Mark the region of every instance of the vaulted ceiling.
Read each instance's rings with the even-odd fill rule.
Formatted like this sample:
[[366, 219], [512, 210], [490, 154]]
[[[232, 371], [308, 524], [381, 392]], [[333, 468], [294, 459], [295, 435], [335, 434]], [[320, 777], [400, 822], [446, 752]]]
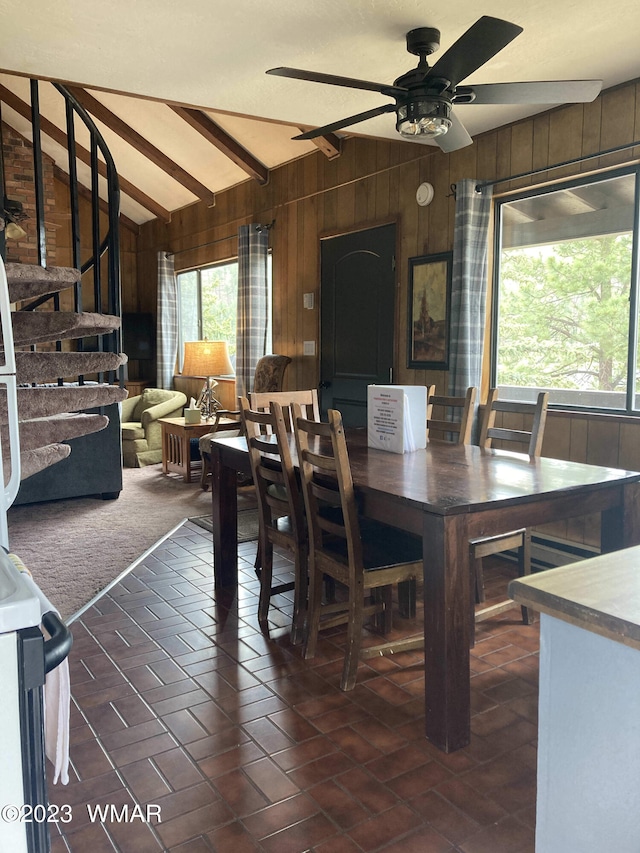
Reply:
[[[213, 205], [216, 194], [250, 178], [265, 184], [268, 180], [270, 169], [318, 148], [311, 142], [293, 142], [290, 127], [238, 116], [217, 115], [214, 111], [192, 110], [155, 101], [77, 87], [68, 88], [91, 115], [111, 151], [120, 177], [122, 213], [133, 222], [139, 224], [155, 217], [168, 221], [173, 211], [199, 200]], [[43, 150], [52, 157], [59, 168], [68, 172], [67, 162], [64, 101], [51, 84], [44, 82], [39, 87]], [[30, 112], [30, 83], [28, 78], [0, 74], [0, 99], [3, 119], [26, 138], [31, 139]], [[76, 130], [80, 153], [86, 164], [90, 162], [88, 134], [77, 124]], [[79, 178], [88, 186], [89, 168], [79, 168]]]
[[[483, 8], [464, 0], [429, 8], [416, 0], [304, 0], [288, 5], [279, 0], [191, 1], [184, 5], [148, 0], [65, 0], [33, 0], [25, 6], [5, 10], [0, 38], [0, 98], [3, 120], [28, 137], [29, 76], [66, 82], [93, 117], [113, 154], [122, 182], [122, 213], [137, 224], [157, 216], [168, 220], [172, 212], [199, 199], [214, 204], [215, 194], [246, 180], [268, 182], [270, 169], [320, 149], [329, 157], [340, 156], [340, 136], [355, 134], [398, 140], [393, 114], [386, 114], [314, 141], [291, 141], [298, 132], [377, 107], [388, 100], [377, 93], [269, 76], [264, 71], [282, 65], [389, 83], [418, 63], [405, 49], [405, 32], [426, 25], [441, 30], [441, 46], [432, 63], [484, 13], [523, 26], [523, 33], [464, 82], [472, 83], [599, 78], [606, 88], [640, 76], [637, 36], [640, 31], [640, 5], [634, 0], [621, 0], [604, 11], [599, 0], [545, 0], [525, 5], [519, 0], [494, 0]], [[542, 110], [553, 105], [519, 106], [460, 105], [455, 110], [472, 136]], [[64, 111], [50, 84], [42, 84], [40, 96], [45, 149], [63, 170]]]

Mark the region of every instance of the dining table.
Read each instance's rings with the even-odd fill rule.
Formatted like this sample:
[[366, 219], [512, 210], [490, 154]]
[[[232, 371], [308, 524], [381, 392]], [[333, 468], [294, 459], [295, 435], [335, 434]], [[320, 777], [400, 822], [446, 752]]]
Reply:
[[[469, 554], [469, 540], [551, 522], [595, 514], [601, 515], [601, 548], [604, 553], [640, 544], [640, 472], [618, 469], [475, 446], [428, 441], [425, 449], [399, 454], [368, 447], [366, 429], [346, 429], [346, 438], [355, 491], [362, 514], [423, 537], [423, 564], [425, 707], [425, 736], [443, 752], [452, 752], [470, 744], [470, 649], [474, 602]], [[214, 439], [211, 444], [214, 581], [217, 589], [237, 586], [237, 472], [250, 472], [246, 440], [242, 437]], [[293, 462], [297, 465], [294, 437], [290, 438]]]

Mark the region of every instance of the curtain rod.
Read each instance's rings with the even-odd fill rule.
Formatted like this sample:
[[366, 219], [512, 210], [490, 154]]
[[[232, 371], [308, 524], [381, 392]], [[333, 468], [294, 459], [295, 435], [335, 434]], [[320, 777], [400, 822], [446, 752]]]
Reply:
[[532, 176], [552, 170], [580, 163], [592, 159], [623, 151], [640, 146], [640, 142], [634, 142], [604, 150], [593, 154], [586, 155], [545, 167], [490, 181], [481, 182], [476, 185], [476, 192], [485, 188], [518, 179]]
[[[165, 257], [174, 257], [180, 254], [197, 250], [197, 249], [209, 246], [232, 239], [237, 239], [238, 235], [236, 231], [236, 233], [201, 244], [174, 252], [166, 252]], [[256, 232], [260, 233], [263, 231], [269, 231], [275, 224], [275, 218], [269, 225], [263, 225], [259, 224], [255, 226]]]

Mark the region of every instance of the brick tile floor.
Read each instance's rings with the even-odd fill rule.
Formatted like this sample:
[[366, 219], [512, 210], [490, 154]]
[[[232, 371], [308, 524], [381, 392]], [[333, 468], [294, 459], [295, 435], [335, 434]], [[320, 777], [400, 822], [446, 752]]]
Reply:
[[[68, 786], [49, 785], [51, 803], [72, 806], [72, 819], [52, 830], [52, 853], [144, 853], [161, 850], [176, 853], [304, 853], [451, 853], [518, 853], [534, 850], [538, 626], [523, 626], [517, 608], [478, 626], [472, 657], [472, 739], [469, 748], [444, 755], [424, 739], [422, 655], [414, 652], [360, 663], [357, 687], [347, 695], [338, 689], [345, 634], [339, 627], [324, 634], [315, 660], [306, 662], [288, 640], [291, 594], [273, 600], [271, 636], [263, 636], [256, 621], [258, 584], [253, 568], [255, 543], [240, 544], [238, 597], [213, 592], [211, 535], [189, 521], [73, 623], [74, 645], [70, 659], [72, 684], [71, 779]], [[415, 621], [397, 619], [396, 631], [420, 630], [420, 612]], [[114, 806], [104, 820], [93, 819], [88, 806]], [[487, 589], [500, 587], [500, 566], [487, 576]], [[283, 556], [276, 561], [284, 576], [291, 566]]]

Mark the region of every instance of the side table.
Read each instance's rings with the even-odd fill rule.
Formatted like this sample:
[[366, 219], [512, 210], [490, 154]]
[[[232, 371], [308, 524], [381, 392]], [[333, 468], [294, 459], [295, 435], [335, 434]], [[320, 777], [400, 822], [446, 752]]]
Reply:
[[[198, 438], [212, 431], [215, 421], [203, 421], [199, 424], [186, 424], [183, 416], [176, 418], [163, 418], [159, 419], [162, 431], [162, 456], [163, 474], [176, 473], [182, 475], [184, 482], [188, 483], [192, 482], [192, 467], [194, 463], [191, 459], [190, 442], [192, 438]], [[218, 423], [216, 432], [233, 429], [238, 429], [238, 421], [227, 418], [221, 418]], [[200, 466], [199, 459], [195, 464]]]

